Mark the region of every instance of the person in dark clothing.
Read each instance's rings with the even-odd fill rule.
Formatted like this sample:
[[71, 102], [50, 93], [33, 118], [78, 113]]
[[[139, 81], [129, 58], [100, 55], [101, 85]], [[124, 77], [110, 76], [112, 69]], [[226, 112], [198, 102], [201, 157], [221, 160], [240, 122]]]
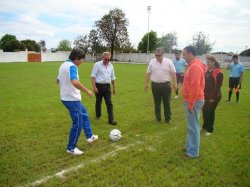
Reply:
[[220, 91], [223, 81], [223, 74], [219, 64], [215, 57], [211, 55], [207, 55], [206, 60], [207, 58], [207, 62], [208, 70], [206, 71], [205, 78], [205, 84], [204, 93], [205, 103], [202, 110], [203, 114], [203, 124], [202, 129], [206, 131], [205, 135], [208, 136], [214, 131], [215, 111], [217, 106], [221, 99], [221, 89]]

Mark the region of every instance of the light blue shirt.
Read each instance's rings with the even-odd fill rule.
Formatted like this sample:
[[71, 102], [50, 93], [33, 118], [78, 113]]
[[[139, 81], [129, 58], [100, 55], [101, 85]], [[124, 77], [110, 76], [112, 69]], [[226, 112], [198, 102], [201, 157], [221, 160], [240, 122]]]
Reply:
[[173, 60], [172, 60], [176, 70], [176, 73], [183, 73], [185, 70], [185, 66], [186, 68], [187, 64], [185, 60], [181, 58], [177, 61], [175, 57]]
[[245, 70], [243, 64], [239, 62], [239, 63], [236, 64], [232, 63], [230, 65], [230, 77], [236, 77], [234, 78], [239, 77], [241, 76], [241, 75]]
[[114, 69], [112, 63], [111, 65], [110, 61], [108, 65], [104, 65], [103, 62], [104, 61], [99, 61], [95, 63], [92, 71], [91, 77], [95, 78], [96, 79], [95, 82], [98, 83], [103, 84], [107, 84], [112, 83], [110, 82], [116, 79], [114, 72]]

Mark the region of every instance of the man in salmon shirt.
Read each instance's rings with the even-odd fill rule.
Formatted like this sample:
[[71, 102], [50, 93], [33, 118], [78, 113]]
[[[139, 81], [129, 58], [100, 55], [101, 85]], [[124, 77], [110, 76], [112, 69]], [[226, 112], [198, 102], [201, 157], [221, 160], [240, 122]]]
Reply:
[[187, 121], [187, 125], [188, 129], [187, 130], [186, 151], [186, 155], [191, 158], [199, 157], [200, 137], [200, 127], [199, 120], [200, 112], [204, 104], [204, 96], [205, 76], [205, 72], [206, 66], [202, 62], [202, 61], [196, 58], [196, 49], [192, 46], [188, 46], [183, 49], [183, 56], [187, 63], [188, 64], [186, 72], [184, 76], [184, 80], [182, 89], [182, 93], [184, 100], [184, 107]]

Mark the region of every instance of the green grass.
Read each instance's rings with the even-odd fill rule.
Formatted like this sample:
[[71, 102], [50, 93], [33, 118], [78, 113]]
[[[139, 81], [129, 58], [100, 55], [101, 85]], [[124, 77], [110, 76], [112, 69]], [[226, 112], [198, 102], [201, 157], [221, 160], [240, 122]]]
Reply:
[[[117, 94], [113, 98], [115, 119], [119, 122], [117, 128], [122, 132], [123, 137], [119, 142], [113, 143], [109, 141], [109, 133], [114, 127], [107, 125], [107, 111], [103, 102], [103, 115], [100, 121], [96, 121], [94, 109], [95, 98], [90, 99], [83, 93], [82, 101], [88, 110], [94, 133], [99, 134], [99, 140], [92, 145], [87, 145], [85, 137], [81, 134], [78, 144], [79, 149], [84, 150], [84, 156], [74, 157], [66, 153], [66, 146], [71, 122], [67, 111], [61, 103], [59, 97], [59, 89], [55, 82], [60, 63], [5, 63], [0, 65], [0, 143], [0, 186], [16, 186], [29, 184], [46, 176], [52, 176], [56, 173], [84, 163], [84, 167], [76, 171], [67, 172], [63, 178], [53, 177], [40, 186], [158, 186], [250, 186], [250, 114], [249, 110], [250, 102], [250, 72], [246, 71], [244, 75], [243, 88], [240, 92], [240, 105], [233, 102], [229, 104], [225, 102], [227, 96], [228, 72], [224, 70], [223, 98], [218, 107], [216, 113], [215, 133], [209, 137], [201, 136], [201, 154], [199, 159], [187, 159], [183, 158], [186, 134], [186, 124], [183, 106], [181, 99], [172, 99], [171, 103], [174, 126], [170, 127], [163, 122], [159, 124], [155, 123], [154, 115], [153, 100], [151, 92], [145, 93], [143, 88], [144, 76], [146, 65], [114, 64], [117, 80]], [[79, 67], [80, 80], [91, 89], [90, 76], [93, 63], [85, 63]], [[115, 150], [116, 154], [103, 158], [102, 156]], [[129, 145], [128, 149], [120, 150], [116, 149]], [[97, 158], [102, 158], [99, 162], [95, 162]], [[234, 94], [232, 100], [236, 99]]]

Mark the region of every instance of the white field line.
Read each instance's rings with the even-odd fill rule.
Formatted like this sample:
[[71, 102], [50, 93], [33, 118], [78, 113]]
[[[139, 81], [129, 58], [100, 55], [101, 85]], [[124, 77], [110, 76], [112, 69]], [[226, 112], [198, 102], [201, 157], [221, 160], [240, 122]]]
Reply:
[[137, 143], [130, 144], [127, 146], [122, 147], [120, 146], [116, 146], [117, 149], [114, 150], [110, 152], [98, 157], [91, 160], [69, 168], [61, 171], [49, 176], [44, 177], [38, 180], [28, 184], [24, 185], [25, 187], [32, 186], [37, 186], [45, 183], [49, 180], [55, 177], [62, 178], [64, 177], [64, 175], [69, 173], [78, 171], [79, 169], [84, 168], [86, 164], [93, 163], [100, 163], [100, 162], [116, 155], [118, 151], [126, 150], [127, 149], [136, 145], [136, 144], [140, 144], [142, 142], [135, 142]]

